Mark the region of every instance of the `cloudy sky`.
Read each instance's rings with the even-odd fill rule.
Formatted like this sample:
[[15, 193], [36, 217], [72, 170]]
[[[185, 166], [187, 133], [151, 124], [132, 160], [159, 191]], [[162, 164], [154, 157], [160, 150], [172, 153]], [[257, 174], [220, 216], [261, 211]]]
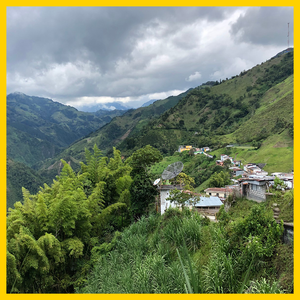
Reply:
[[293, 48], [293, 7], [288, 7], [7, 7], [7, 94], [16, 91], [31, 95], [45, 97], [79, 108], [83, 105], [116, 101], [121, 101], [135, 107], [151, 99], [163, 99], [170, 95], [176, 95], [192, 87], [196, 87], [207, 81], [229, 78], [266, 60], [288, 47], [288, 22], [289, 24], [289, 45]]

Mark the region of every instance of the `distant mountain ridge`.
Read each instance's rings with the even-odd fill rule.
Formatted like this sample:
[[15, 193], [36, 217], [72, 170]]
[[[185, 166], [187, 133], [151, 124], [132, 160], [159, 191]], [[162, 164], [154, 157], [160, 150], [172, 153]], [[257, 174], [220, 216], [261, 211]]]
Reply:
[[176, 96], [170, 96], [163, 100], [158, 100], [146, 107], [142, 107], [135, 109], [131, 109], [127, 111], [121, 116], [116, 117], [110, 122], [101, 128], [93, 132], [87, 136], [75, 142], [69, 147], [67, 148], [57, 156], [52, 159], [47, 160], [41, 167], [43, 169], [47, 169], [56, 163], [62, 158], [72, 161], [71, 157], [75, 160], [80, 160], [84, 159], [85, 148], [92, 150], [95, 143], [102, 150], [103, 154], [109, 155], [112, 150], [112, 147], [116, 146], [132, 134], [140, 132], [144, 126], [169, 109], [173, 107], [184, 97], [185, 97], [190, 90], [187, 91]]
[[156, 101], [158, 100], [156, 99], [152, 99], [144, 103], [141, 107], [146, 107], [155, 102]]
[[103, 114], [100, 116], [90, 113], [82, 112], [73, 107], [61, 104], [50, 99], [33, 96], [29, 96], [19, 92], [15, 92], [7, 95], [7, 153], [12, 159], [26, 164], [32, 167], [36, 162], [52, 157], [64, 148], [68, 146], [77, 140], [101, 127], [111, 120], [112, 118]]
[[110, 111], [117, 110], [127, 110], [133, 108], [122, 103], [120, 102], [108, 102], [106, 103], [99, 103], [92, 105], [87, 105], [81, 106], [77, 109], [80, 111], [85, 112], [94, 113], [100, 110]]

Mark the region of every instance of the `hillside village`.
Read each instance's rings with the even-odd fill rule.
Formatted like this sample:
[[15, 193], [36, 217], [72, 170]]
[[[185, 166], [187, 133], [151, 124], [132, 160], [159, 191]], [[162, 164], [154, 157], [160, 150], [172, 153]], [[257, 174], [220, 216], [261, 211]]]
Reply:
[[[228, 168], [231, 173], [231, 180], [234, 184], [221, 187], [209, 187], [204, 190], [205, 194], [203, 195], [189, 191], [185, 191], [183, 185], [172, 185], [168, 183], [158, 184], [158, 189], [160, 193], [158, 203], [158, 210], [162, 214], [170, 207], [178, 207], [176, 203], [171, 201], [170, 195], [170, 191], [174, 189], [178, 189], [186, 193], [189, 193], [191, 197], [186, 201], [185, 205], [191, 208], [193, 206], [196, 210], [209, 217], [210, 219], [215, 220], [216, 214], [224, 203], [226, 199], [229, 195], [243, 196], [250, 200], [261, 202], [266, 200], [268, 196], [272, 194], [270, 190], [274, 186], [276, 178], [282, 181], [283, 185], [279, 188], [286, 190], [294, 189], [294, 172], [289, 173], [275, 172], [270, 174], [262, 169], [265, 164], [248, 163], [244, 165], [239, 160], [235, 160], [231, 157], [225, 154], [221, 154], [219, 159], [215, 160], [217, 165], [224, 167], [226, 161], [229, 163]], [[206, 152], [211, 151], [210, 147], [196, 148], [191, 145], [181, 145], [178, 149], [179, 153], [186, 151], [193, 155], [204, 155], [210, 158], [214, 157]]]
[[294, 198], [294, 20], [295, 10], [293, 6], [201, 6], [159, 6], [27, 7], [9, 6], [6, 10], [6, 152], [6, 256], [4, 289], [6, 294], [135, 294], [140, 295], [171, 294], [294, 294]]

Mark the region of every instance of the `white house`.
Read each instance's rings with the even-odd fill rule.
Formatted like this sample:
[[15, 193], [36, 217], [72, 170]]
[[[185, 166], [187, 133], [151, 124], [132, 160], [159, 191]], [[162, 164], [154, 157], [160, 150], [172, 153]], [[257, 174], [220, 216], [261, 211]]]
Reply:
[[264, 171], [258, 166], [255, 164], [254, 164], [249, 163], [244, 166], [244, 171], [248, 173], [248, 174], [252, 174], [262, 176], [267, 176], [268, 174], [268, 172]]
[[169, 200], [166, 199], [170, 196], [170, 191], [174, 189], [183, 190], [183, 189], [184, 188], [179, 185], [160, 185], [159, 188], [160, 193], [160, 197], [159, 206], [160, 206], [159, 210], [162, 215], [168, 208], [172, 207], [176, 207], [176, 205], [173, 201], [173, 203]]
[[228, 159], [232, 162], [230, 163], [233, 163], [233, 158], [228, 156], [229, 155], [223, 154], [222, 153], [220, 157], [221, 161], [225, 162], [224, 161]]
[[232, 188], [222, 187], [220, 188], [212, 187], [204, 190], [208, 196], [218, 197], [222, 202], [222, 200], [224, 201], [227, 197], [229, 195], [233, 193], [233, 189]]

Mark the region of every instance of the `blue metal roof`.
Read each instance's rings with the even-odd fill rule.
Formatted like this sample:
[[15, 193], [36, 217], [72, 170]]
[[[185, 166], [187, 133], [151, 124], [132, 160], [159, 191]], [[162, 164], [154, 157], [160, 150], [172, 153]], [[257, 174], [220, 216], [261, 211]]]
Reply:
[[212, 196], [208, 197], [201, 196], [200, 199], [200, 201], [195, 204], [195, 207], [202, 207], [217, 206], [221, 206], [223, 204], [220, 199], [220, 198], [216, 196]]

